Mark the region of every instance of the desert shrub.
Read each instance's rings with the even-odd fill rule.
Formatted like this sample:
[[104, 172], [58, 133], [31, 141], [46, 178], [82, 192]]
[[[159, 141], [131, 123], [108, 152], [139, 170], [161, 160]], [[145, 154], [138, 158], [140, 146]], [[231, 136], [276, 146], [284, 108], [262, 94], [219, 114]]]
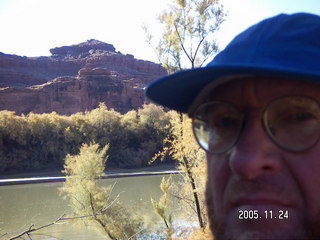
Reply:
[[109, 148], [109, 144], [102, 148], [100, 148], [98, 144], [83, 144], [78, 155], [70, 155], [68, 154], [65, 160], [65, 168], [64, 172], [69, 176], [66, 181], [61, 191], [70, 202], [71, 206], [74, 211], [75, 216], [85, 216], [92, 215], [88, 218], [84, 218], [84, 222], [93, 222], [99, 228], [104, 231], [109, 238], [114, 239], [135, 239], [133, 236], [141, 232], [142, 223], [140, 219], [122, 205], [118, 199], [114, 199], [110, 198], [112, 186], [104, 187], [98, 185], [98, 180], [105, 170], [105, 164], [108, 157], [107, 152]]
[[21, 169], [28, 168], [30, 167], [28, 161], [30, 154], [28, 147], [29, 142], [28, 137], [30, 134], [28, 123], [25, 117], [21, 117], [17, 116], [14, 112], [8, 111], [0, 111], [0, 172], [2, 172], [17, 166]]
[[33, 154], [29, 158], [29, 160], [35, 168], [47, 166], [61, 166], [63, 162], [62, 160], [69, 151], [68, 146], [64, 143], [66, 143], [65, 138], [64, 129], [70, 125], [68, 118], [61, 116], [54, 112], [49, 114], [34, 114], [32, 113], [27, 116], [27, 119], [30, 131], [29, 140], [29, 145], [28, 143], [29, 151]]
[[69, 119], [70, 125], [65, 128], [64, 129], [65, 143], [68, 148], [68, 153], [73, 154], [79, 153], [79, 149], [83, 143], [85, 143], [96, 142], [97, 138], [97, 130], [89, 121], [85, 116], [83, 113], [77, 113], [72, 115], [67, 119]]
[[[191, 125], [191, 120], [185, 115], [171, 110], [168, 114], [171, 124], [170, 130], [168, 136], [164, 139], [165, 147], [153, 157], [153, 161], [163, 158], [164, 154], [169, 154], [176, 161], [176, 165], [181, 171], [182, 180], [174, 183], [170, 183], [170, 188], [162, 188], [165, 197], [170, 196], [171, 199], [177, 199], [179, 208], [177, 213], [173, 211], [165, 215], [157, 213], [163, 220], [167, 221], [166, 218], [171, 219], [171, 216], [179, 215], [183, 214], [184, 219], [197, 224], [192, 231], [188, 228], [181, 226], [170, 227], [166, 226], [167, 234], [168, 238], [171, 239], [173, 235], [177, 236], [181, 239], [193, 239], [196, 234], [191, 238], [191, 232], [204, 233], [200, 236], [205, 236], [210, 233], [207, 232], [208, 220], [206, 212], [205, 197], [206, 167], [205, 152], [200, 149], [193, 136]], [[162, 204], [162, 199], [160, 199], [158, 203], [154, 204], [155, 210], [159, 209], [163, 212], [168, 211], [167, 205]], [[203, 238], [195, 238], [199, 240]]]
[[108, 108], [104, 103], [100, 103], [99, 107], [93, 110], [86, 113], [85, 116], [91, 126], [95, 129], [96, 133], [96, 140], [100, 145], [104, 145], [110, 143], [109, 155], [111, 156], [108, 165], [111, 166], [117, 166], [117, 162], [114, 158], [117, 154], [118, 151], [121, 151], [121, 141], [123, 140], [122, 135], [122, 131], [120, 123], [121, 115], [120, 113], [112, 109], [108, 109]]
[[108, 167], [118, 167], [135, 168], [146, 166], [154, 154], [163, 148], [164, 140], [170, 130], [169, 119], [169, 115], [160, 107], [152, 104], [144, 105], [142, 109], [129, 111], [128, 113], [122, 114], [112, 109], [107, 108], [105, 104], [101, 103], [98, 108], [92, 110], [85, 113], [77, 113], [70, 116], [66, 116], [60, 115], [54, 112], [50, 113], [39, 114], [31, 113], [26, 116], [21, 116], [9, 111], [0, 111], [0, 164], [1, 162], [0, 172], [12, 170], [32, 170], [51, 167], [62, 168], [66, 154], [75, 154], [79, 153], [79, 149], [83, 143], [89, 143], [93, 141], [103, 145], [110, 143]]

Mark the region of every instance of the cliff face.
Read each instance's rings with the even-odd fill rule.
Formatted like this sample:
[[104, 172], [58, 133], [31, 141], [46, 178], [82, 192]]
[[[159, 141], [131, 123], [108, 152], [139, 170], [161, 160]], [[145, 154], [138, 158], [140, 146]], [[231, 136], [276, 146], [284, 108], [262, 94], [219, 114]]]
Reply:
[[125, 112], [134, 109], [138, 108], [146, 101], [143, 89], [149, 82], [159, 77], [167, 74], [164, 68], [159, 65], [148, 61], [138, 60], [131, 55], [125, 55], [115, 51], [113, 45], [94, 40], [89, 41], [76, 45], [54, 48], [50, 50], [52, 55], [48, 57], [24, 57], [0, 53], [0, 111], [5, 109], [15, 111], [20, 114], [32, 112], [39, 113], [55, 111], [61, 114], [71, 114], [76, 112], [90, 110], [98, 106], [99, 102], [105, 102], [107, 106], [121, 112]]

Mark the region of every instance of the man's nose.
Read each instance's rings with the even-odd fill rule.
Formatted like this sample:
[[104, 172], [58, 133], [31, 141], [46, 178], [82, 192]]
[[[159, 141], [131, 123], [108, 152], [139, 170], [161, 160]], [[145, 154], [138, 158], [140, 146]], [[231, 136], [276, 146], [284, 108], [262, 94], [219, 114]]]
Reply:
[[233, 173], [241, 177], [249, 180], [257, 177], [262, 174], [270, 172], [277, 171], [281, 168], [282, 161], [281, 156], [281, 149], [273, 143], [265, 131], [261, 121], [261, 115], [256, 112], [249, 115], [242, 132], [237, 143], [231, 151], [230, 155], [229, 160], [230, 167]]

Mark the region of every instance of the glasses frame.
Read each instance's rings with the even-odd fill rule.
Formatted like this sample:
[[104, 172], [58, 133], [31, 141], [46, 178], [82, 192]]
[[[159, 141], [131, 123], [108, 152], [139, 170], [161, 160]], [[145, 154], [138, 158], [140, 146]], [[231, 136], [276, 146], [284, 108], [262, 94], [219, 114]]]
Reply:
[[[278, 141], [275, 137], [271, 131], [269, 124], [268, 125], [267, 111], [272, 104], [277, 101], [285, 98], [294, 97], [306, 98], [311, 100], [315, 102], [318, 106], [320, 112], [320, 104], [319, 100], [314, 97], [306, 95], [300, 95], [296, 94], [294, 95], [285, 95], [275, 98], [268, 102], [268, 103], [265, 107], [261, 108], [250, 107], [243, 110], [239, 109], [236, 105], [227, 101], [215, 100], [203, 103], [197, 106], [191, 117], [192, 119], [192, 128], [194, 136], [199, 146], [207, 152], [213, 155], [217, 155], [222, 154], [227, 152], [237, 144], [244, 129], [246, 121], [245, 120], [247, 115], [249, 111], [256, 110], [260, 111], [262, 116], [261, 117], [261, 123], [264, 129], [268, 136], [272, 141], [274, 143], [281, 148], [287, 151], [294, 152], [301, 152], [306, 151], [314, 147], [319, 142], [320, 138], [320, 132], [318, 133], [318, 137], [312, 145], [304, 148], [298, 149], [294, 149]], [[214, 151], [207, 149], [201, 144], [199, 139], [197, 136], [195, 128], [195, 120], [197, 119], [201, 120], [200, 118], [196, 118], [197, 112], [199, 109], [213, 103], [221, 103], [229, 105], [235, 110], [240, 113], [241, 125], [240, 123], [239, 129], [234, 140], [226, 147], [222, 150]]]

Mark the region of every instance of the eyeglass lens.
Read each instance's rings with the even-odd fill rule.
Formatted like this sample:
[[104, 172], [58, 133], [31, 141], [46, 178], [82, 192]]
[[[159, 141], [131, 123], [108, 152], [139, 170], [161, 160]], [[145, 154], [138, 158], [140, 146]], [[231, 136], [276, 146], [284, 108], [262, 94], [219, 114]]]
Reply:
[[288, 150], [295, 151], [303, 151], [313, 146], [319, 140], [320, 126], [320, 110], [318, 102], [315, 99], [303, 96], [295, 96], [293, 97], [284, 97], [271, 102], [267, 108], [264, 115], [264, 120], [266, 128], [270, 136], [279, 145]]
[[[263, 115], [263, 120], [264, 126], [268, 134], [275, 143], [286, 150], [295, 151], [304, 151], [313, 146], [318, 142], [320, 134], [320, 109], [318, 101], [312, 98], [304, 96], [287, 96], [273, 100], [265, 109]], [[193, 121], [193, 128], [195, 136], [200, 146], [210, 153], [217, 154], [225, 152], [235, 145], [239, 138], [243, 128], [244, 116], [241, 111], [231, 104], [224, 102], [214, 101], [199, 106], [195, 113]]]

